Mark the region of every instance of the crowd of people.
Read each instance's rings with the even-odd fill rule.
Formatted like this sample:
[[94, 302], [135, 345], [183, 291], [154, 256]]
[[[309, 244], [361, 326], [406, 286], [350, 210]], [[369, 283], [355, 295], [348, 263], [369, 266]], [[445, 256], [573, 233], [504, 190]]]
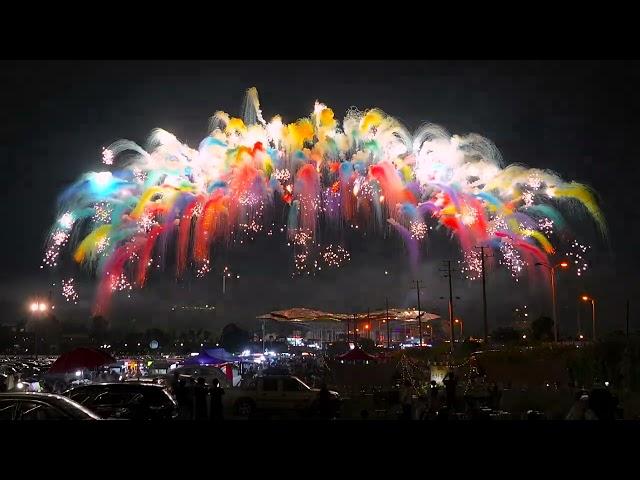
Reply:
[[195, 379], [191, 377], [187, 379], [175, 374], [169, 386], [177, 402], [179, 410], [178, 419], [185, 420], [208, 420], [217, 421], [223, 419], [223, 410], [222, 397], [224, 394], [224, 389], [220, 387], [218, 379], [213, 379], [210, 386], [206, 385], [205, 379], [201, 377]]

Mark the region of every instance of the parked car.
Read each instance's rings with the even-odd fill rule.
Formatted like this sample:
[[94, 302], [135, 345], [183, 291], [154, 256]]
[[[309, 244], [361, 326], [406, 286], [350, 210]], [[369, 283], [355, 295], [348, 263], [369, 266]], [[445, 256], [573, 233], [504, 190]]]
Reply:
[[171, 420], [177, 415], [177, 403], [163, 386], [150, 383], [139, 383], [127, 382], [125, 383], [99, 383], [79, 386], [64, 392], [64, 395], [76, 401], [94, 412], [103, 419], [109, 418], [139, 420]]
[[98, 416], [86, 408], [71, 399], [59, 395], [44, 393], [0, 393], [0, 421], [46, 420], [100, 420]]
[[[318, 409], [319, 389], [312, 389], [297, 377], [289, 375], [267, 375], [255, 377], [243, 383], [238, 388], [227, 389], [224, 399], [227, 406], [232, 408], [236, 415], [247, 417], [260, 412], [286, 412], [301, 415], [308, 415], [316, 413]], [[336, 415], [340, 407], [341, 400], [338, 392], [330, 391], [330, 407], [332, 416]]]

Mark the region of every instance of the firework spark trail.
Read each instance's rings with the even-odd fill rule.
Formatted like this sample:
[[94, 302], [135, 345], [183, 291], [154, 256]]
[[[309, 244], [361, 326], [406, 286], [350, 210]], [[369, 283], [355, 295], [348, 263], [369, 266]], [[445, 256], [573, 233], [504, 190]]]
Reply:
[[574, 264], [577, 276], [581, 276], [585, 273], [589, 266], [586, 257], [587, 253], [591, 248], [591, 246], [581, 243], [574, 239], [569, 248], [570, 248], [566, 254], [573, 263]]
[[[404, 240], [413, 269], [417, 265], [420, 247], [432, 223], [449, 231], [459, 244], [465, 264], [475, 272], [473, 247], [479, 243], [493, 246], [512, 275], [520, 274], [529, 258], [544, 258], [557, 248], [551, 245], [552, 227], [566, 231], [560, 211], [567, 204], [574, 214], [578, 205], [593, 218], [602, 235], [606, 235], [606, 223], [589, 186], [565, 181], [555, 173], [516, 164], [506, 166], [494, 143], [476, 134], [453, 135], [437, 125], [424, 124], [412, 135], [399, 121], [376, 108], [361, 111], [352, 107], [340, 122], [329, 107], [317, 101], [311, 115], [288, 124], [280, 115], [266, 121], [255, 88], [248, 91], [241, 119], [219, 111], [210, 120], [210, 134], [194, 149], [179, 141], [173, 134], [161, 129], [152, 130], [146, 150], [129, 140], [120, 140], [102, 150], [102, 164], [110, 170], [86, 173], [60, 195], [58, 219], [47, 236], [43, 265], [54, 267], [60, 263], [68, 245], [74, 253], [73, 258], [88, 269], [96, 269], [100, 279], [96, 303], [103, 312], [108, 306], [108, 298], [125, 269], [136, 273], [136, 286], [143, 286], [153, 251], [176, 247], [176, 275], [181, 276], [189, 272], [201, 277], [210, 269], [212, 247], [252, 241], [259, 234], [272, 235], [275, 228], [286, 229], [294, 260], [294, 271], [309, 274], [328, 265], [322, 241], [332, 245], [346, 228], [363, 235], [386, 234], [389, 224]], [[284, 226], [271, 224], [272, 213], [282, 211], [287, 220]], [[159, 263], [169, 256], [164, 254], [154, 257]], [[577, 258], [582, 273], [586, 262]], [[126, 151], [126, 162], [117, 160]]]
[[62, 295], [67, 302], [72, 302], [77, 305], [79, 297], [75, 289], [73, 277], [66, 280], [64, 278], [61, 282], [62, 288]]

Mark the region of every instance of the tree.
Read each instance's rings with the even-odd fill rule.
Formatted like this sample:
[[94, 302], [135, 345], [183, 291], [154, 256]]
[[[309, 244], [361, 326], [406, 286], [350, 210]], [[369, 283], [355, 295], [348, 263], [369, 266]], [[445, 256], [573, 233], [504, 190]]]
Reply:
[[357, 343], [358, 343], [358, 347], [367, 353], [374, 353], [376, 349], [374, 341], [370, 339], [366, 338], [358, 338]]
[[543, 341], [550, 341], [554, 337], [553, 332], [553, 321], [550, 317], [542, 316], [532, 322], [531, 325], [532, 336], [534, 340]]
[[493, 331], [491, 338], [496, 341], [501, 342], [507, 343], [514, 342], [518, 341], [522, 336], [520, 332], [514, 328], [510, 327], [500, 327]]
[[230, 323], [223, 328], [220, 340], [220, 345], [226, 350], [233, 353], [240, 351], [248, 345], [251, 339], [251, 336], [249, 332], [239, 327], [235, 323]]

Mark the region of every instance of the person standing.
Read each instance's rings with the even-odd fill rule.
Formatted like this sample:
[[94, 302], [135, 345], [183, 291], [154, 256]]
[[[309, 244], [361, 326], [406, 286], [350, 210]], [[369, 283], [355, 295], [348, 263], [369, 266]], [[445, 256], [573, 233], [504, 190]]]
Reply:
[[194, 400], [194, 420], [205, 420], [207, 417], [207, 397], [208, 391], [206, 387], [204, 378], [199, 377], [194, 388], [193, 396]]
[[400, 390], [400, 399], [402, 410], [401, 418], [404, 420], [411, 420], [412, 407], [412, 403], [411, 382], [408, 380], [406, 380]]
[[224, 390], [219, 385], [219, 380], [214, 378], [212, 383], [213, 384], [210, 390], [210, 402], [211, 406], [210, 419], [216, 421], [223, 420], [223, 410], [222, 397], [224, 394]]
[[443, 381], [445, 386], [446, 394], [446, 400], [447, 406], [452, 413], [455, 409], [456, 392], [457, 384], [457, 378], [453, 372], [449, 372]]
[[325, 419], [331, 419], [330, 404], [330, 394], [328, 389], [325, 383], [323, 383], [319, 392], [318, 397], [318, 406], [319, 414], [320, 418]]
[[430, 382], [429, 397], [430, 395], [429, 409], [430, 415], [434, 415], [438, 411], [439, 405], [439, 388], [435, 380]]
[[184, 379], [179, 379], [174, 393], [179, 410], [179, 419], [184, 420], [192, 420], [192, 410], [187, 391], [186, 380]]

